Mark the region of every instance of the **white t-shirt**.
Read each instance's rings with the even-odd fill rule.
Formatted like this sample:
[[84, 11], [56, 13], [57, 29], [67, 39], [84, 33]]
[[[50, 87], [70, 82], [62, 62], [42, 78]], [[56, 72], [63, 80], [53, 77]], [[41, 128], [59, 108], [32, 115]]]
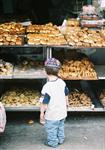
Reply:
[[48, 94], [50, 96], [50, 100], [48, 104], [48, 107], [45, 114], [45, 119], [50, 120], [59, 120], [64, 119], [67, 115], [66, 99], [65, 94], [65, 89], [66, 85], [64, 81], [62, 79], [58, 78], [57, 80], [53, 81], [49, 81], [43, 86], [42, 91], [41, 90], [42, 95]]

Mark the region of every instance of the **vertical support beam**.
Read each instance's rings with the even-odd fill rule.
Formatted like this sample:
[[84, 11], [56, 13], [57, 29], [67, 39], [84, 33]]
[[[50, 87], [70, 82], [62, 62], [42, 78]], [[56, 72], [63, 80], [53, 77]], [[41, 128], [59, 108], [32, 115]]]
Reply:
[[47, 48], [47, 59], [50, 58], [52, 58], [52, 48], [48, 47]]
[[49, 48], [49, 58], [52, 58], [52, 48]]
[[47, 52], [46, 47], [43, 47], [43, 59], [46, 59], [47, 57]]

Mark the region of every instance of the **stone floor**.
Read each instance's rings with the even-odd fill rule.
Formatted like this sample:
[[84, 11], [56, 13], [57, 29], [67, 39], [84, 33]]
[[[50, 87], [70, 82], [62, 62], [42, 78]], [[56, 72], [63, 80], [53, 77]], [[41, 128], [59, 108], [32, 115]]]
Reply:
[[[39, 114], [37, 113], [24, 113], [20, 112], [22, 113], [15, 113], [7, 114], [7, 122], [6, 129], [4, 134], [0, 135], [0, 150], [50, 150], [54, 149], [59, 150], [105, 150], [105, 114], [96, 115], [96, 114], [91, 115], [83, 114], [84, 113], [74, 115], [74, 114], [69, 113], [66, 121], [65, 126], [66, 139], [64, 144], [60, 145], [56, 148], [51, 148], [44, 145], [43, 143], [46, 138], [46, 135], [43, 126], [39, 124], [38, 120]], [[33, 119], [34, 123], [33, 124], [29, 124], [29, 120]]]

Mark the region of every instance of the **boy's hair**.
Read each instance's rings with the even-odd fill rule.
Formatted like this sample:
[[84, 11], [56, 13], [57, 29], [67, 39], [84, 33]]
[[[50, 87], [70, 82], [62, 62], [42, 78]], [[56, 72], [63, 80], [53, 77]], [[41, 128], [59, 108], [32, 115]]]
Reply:
[[57, 76], [60, 68], [61, 66], [61, 65], [60, 61], [54, 58], [50, 58], [46, 60], [45, 63], [45, 70], [48, 75], [56, 75]]
[[50, 67], [45, 67], [45, 70], [48, 75], [53, 75], [58, 76], [59, 69], [58, 68]]

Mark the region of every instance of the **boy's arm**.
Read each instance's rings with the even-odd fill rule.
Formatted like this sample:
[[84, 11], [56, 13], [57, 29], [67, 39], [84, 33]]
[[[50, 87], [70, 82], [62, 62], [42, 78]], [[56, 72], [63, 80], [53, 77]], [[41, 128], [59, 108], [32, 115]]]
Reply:
[[40, 114], [43, 115], [44, 115], [45, 112], [47, 108], [47, 104], [45, 104], [43, 103], [44, 97], [45, 96], [41, 96], [40, 101]]
[[65, 90], [65, 94], [66, 102], [66, 106], [69, 107], [68, 94], [69, 96], [69, 90], [66, 85]]
[[41, 96], [40, 101], [40, 123], [43, 124], [44, 124], [45, 119], [44, 114], [45, 116], [45, 112], [47, 109], [48, 104], [50, 100], [50, 96], [46, 93], [46, 94]]
[[66, 97], [66, 106], [69, 107], [69, 105], [68, 96], [64, 96]]
[[44, 114], [47, 108], [47, 104], [40, 103], [40, 113], [43, 114]]
[[45, 112], [47, 108], [47, 104], [45, 104], [41, 103], [40, 106], [40, 123], [43, 124], [45, 123]]

